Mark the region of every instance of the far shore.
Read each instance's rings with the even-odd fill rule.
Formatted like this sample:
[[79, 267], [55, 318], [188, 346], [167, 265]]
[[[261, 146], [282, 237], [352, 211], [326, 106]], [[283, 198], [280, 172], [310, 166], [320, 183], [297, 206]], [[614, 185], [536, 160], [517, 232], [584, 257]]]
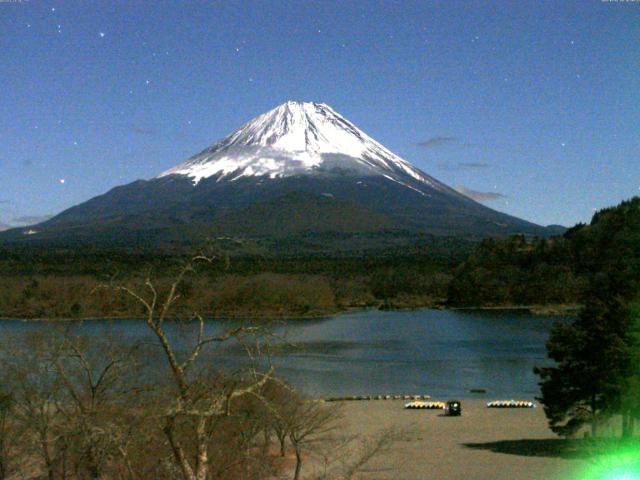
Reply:
[[[454, 307], [441, 304], [405, 307], [389, 307], [383, 304], [378, 306], [360, 307], [351, 307], [329, 311], [315, 312], [304, 314], [284, 314], [276, 312], [253, 312], [249, 314], [231, 314], [222, 315], [208, 314], [202, 315], [208, 320], [220, 321], [225, 320], [232, 320], [236, 321], [249, 320], [306, 320], [326, 318], [343, 314], [371, 311], [401, 311], [426, 310], [477, 311], [518, 311], [543, 316], [572, 316], [577, 314], [581, 305], [515, 305], [493, 306], [476, 306]], [[122, 315], [124, 316], [82, 317], [78, 318], [64, 317], [54, 317], [20, 318], [0, 316], [0, 321], [12, 320], [34, 322], [69, 322], [123, 320], [143, 320], [147, 317], [142, 316]]]
[[515, 305], [493, 306], [465, 307], [448, 307], [452, 310], [467, 311], [507, 311], [511, 310], [528, 312], [535, 315], [554, 316], [573, 315], [577, 314], [582, 305], [576, 304], [552, 304], [548, 305]]

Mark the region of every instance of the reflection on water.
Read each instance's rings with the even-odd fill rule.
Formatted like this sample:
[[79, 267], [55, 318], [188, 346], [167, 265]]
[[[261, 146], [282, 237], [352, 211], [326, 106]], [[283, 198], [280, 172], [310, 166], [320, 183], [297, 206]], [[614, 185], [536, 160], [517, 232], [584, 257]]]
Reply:
[[[271, 350], [273, 363], [278, 373], [297, 387], [314, 396], [332, 396], [378, 394], [429, 394], [435, 397], [471, 397], [470, 388], [486, 388], [490, 398], [531, 398], [538, 394], [537, 378], [532, 372], [533, 366], [548, 364], [544, 343], [553, 322], [563, 319], [530, 315], [512, 311], [490, 312], [471, 312], [427, 310], [397, 312], [364, 311], [318, 320], [294, 320], [277, 323], [274, 328], [279, 337]], [[99, 336], [111, 331], [123, 342], [144, 342], [143, 348], [151, 364], [157, 352], [153, 339], [142, 321], [89, 321], [73, 324], [72, 329]], [[243, 363], [247, 356], [241, 344], [229, 343], [210, 349], [202, 360], [211, 363], [234, 367]], [[55, 323], [35, 323], [3, 320], [0, 324], [2, 334], [57, 328]], [[189, 345], [191, 329], [172, 324], [172, 337], [181, 345]], [[211, 322], [206, 326], [210, 333], [223, 329], [220, 322]]]

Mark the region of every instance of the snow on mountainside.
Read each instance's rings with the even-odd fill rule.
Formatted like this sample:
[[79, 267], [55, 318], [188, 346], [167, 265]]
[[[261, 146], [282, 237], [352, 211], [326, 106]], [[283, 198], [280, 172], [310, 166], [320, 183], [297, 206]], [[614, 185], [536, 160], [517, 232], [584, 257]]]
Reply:
[[332, 172], [356, 172], [362, 175], [379, 175], [426, 195], [420, 187], [424, 185], [440, 191], [453, 192], [450, 188], [417, 169], [368, 136], [326, 104], [289, 101], [255, 118], [222, 140], [181, 164], [160, 174], [158, 178], [170, 175], [188, 176], [196, 184], [202, 179], [217, 176], [218, 181], [231, 181], [250, 176], [266, 176], [273, 179], [303, 174], [316, 174]]

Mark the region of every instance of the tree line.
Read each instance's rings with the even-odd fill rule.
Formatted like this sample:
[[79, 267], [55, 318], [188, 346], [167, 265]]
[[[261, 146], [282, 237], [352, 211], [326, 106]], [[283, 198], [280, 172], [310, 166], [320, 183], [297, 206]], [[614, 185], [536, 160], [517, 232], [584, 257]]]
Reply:
[[[405, 307], [431, 306], [445, 302], [451, 268], [459, 259], [434, 258], [428, 253], [409, 252], [405, 255], [387, 254], [338, 257], [310, 256], [288, 258], [280, 257], [229, 256], [229, 263], [221, 262], [196, 277], [184, 279], [180, 302], [210, 317], [295, 317], [328, 315], [351, 308], [390, 306]], [[183, 255], [161, 255], [156, 259], [142, 253], [138, 256], [115, 252], [95, 254], [77, 252], [68, 258], [63, 252], [35, 252], [19, 255], [15, 251], [0, 260], [0, 318], [70, 318], [141, 317], [140, 306], [125, 295], [113, 295], [94, 290], [96, 286], [114, 276], [122, 283], [132, 286], [142, 281], [150, 270], [160, 284], [170, 283], [174, 271], [190, 257]]]

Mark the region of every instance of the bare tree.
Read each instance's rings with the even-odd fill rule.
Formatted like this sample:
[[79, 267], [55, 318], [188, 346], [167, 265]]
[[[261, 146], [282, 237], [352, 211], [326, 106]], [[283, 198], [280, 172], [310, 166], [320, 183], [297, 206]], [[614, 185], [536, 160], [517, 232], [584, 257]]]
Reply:
[[49, 355], [51, 342], [46, 343], [42, 335], [31, 335], [21, 341], [17, 338], [4, 338], [4, 352], [2, 365], [3, 383], [10, 388], [14, 401], [13, 415], [16, 426], [26, 433], [19, 447], [21, 456], [28, 458], [36, 457], [41, 461], [42, 469], [49, 480], [54, 480], [56, 476], [56, 468], [59, 460], [57, 445], [60, 440], [59, 422], [57, 421], [58, 409], [58, 394], [61, 386], [50, 363], [44, 359], [46, 350]]
[[[337, 440], [332, 434], [341, 415], [335, 406], [302, 398], [294, 389], [275, 377], [269, 363], [260, 370], [260, 360], [268, 357], [269, 342], [264, 343], [266, 333], [263, 325], [237, 324], [225, 329], [209, 324], [196, 312], [188, 312], [187, 321], [176, 324], [182, 281], [193, 271], [195, 262], [211, 263], [212, 258], [196, 257], [182, 268], [171, 283], [162, 287], [154, 284], [148, 275], [140, 291], [128, 286], [108, 286], [138, 302], [146, 310], [145, 323], [156, 349], [144, 362], [139, 361], [150, 351], [138, 349], [141, 345], [125, 346], [109, 335], [77, 335], [72, 327], [65, 331], [50, 330], [23, 339], [4, 338], [0, 372], [3, 389], [11, 393], [11, 397], [0, 396], [0, 480], [12, 469], [24, 477], [53, 480], [132, 480], [141, 478], [199, 480], [216, 480], [277, 478], [284, 468], [270, 448], [275, 436], [282, 455], [286, 454], [287, 440], [296, 456], [294, 479], [299, 480], [304, 462], [312, 456], [325, 458], [334, 478], [350, 478], [380, 449], [374, 441], [357, 450], [349, 440]], [[229, 341], [245, 349], [251, 366], [226, 372], [206, 348]], [[187, 344], [176, 339], [176, 325], [180, 325], [188, 335]], [[351, 448], [348, 463], [337, 454], [343, 444], [345, 453]], [[157, 358], [166, 362], [167, 369], [158, 368]]]
[[315, 444], [324, 440], [337, 426], [336, 422], [340, 417], [339, 405], [335, 404], [329, 406], [317, 401], [303, 400], [298, 402], [294, 409], [291, 413], [289, 429], [289, 439], [295, 452], [296, 460], [294, 475], [294, 480], [299, 480], [303, 462], [303, 453]]
[[3, 480], [7, 478], [11, 472], [11, 468], [9, 446], [9, 442], [11, 438], [11, 434], [9, 428], [9, 418], [13, 409], [13, 397], [9, 394], [0, 391], [0, 480]]
[[88, 338], [68, 334], [63, 337], [51, 362], [62, 387], [60, 398], [57, 406], [65, 425], [64, 434], [66, 441], [64, 450], [65, 458], [79, 476], [94, 479], [102, 478], [114, 459], [127, 465], [129, 461], [126, 449], [131, 423], [134, 419], [131, 414], [135, 409], [135, 395], [140, 392], [135, 382], [136, 360], [131, 347], [125, 348], [116, 343], [110, 336]]
[[286, 443], [290, 432], [295, 424], [294, 417], [298, 410], [299, 404], [301, 400], [299, 395], [292, 387], [281, 381], [272, 380], [267, 383], [263, 389], [263, 396], [268, 400], [267, 409], [267, 416], [268, 430], [274, 434], [278, 442], [279, 453], [282, 458], [286, 455]]
[[34, 457], [41, 459], [41, 467], [37, 467], [48, 479], [77, 477], [86, 478], [101, 478], [106, 468], [117, 457], [119, 463], [124, 458], [126, 433], [130, 424], [126, 416], [132, 404], [129, 397], [125, 398], [125, 386], [133, 377], [130, 353], [102, 337], [90, 339], [55, 330], [45, 335], [40, 333], [21, 340], [17, 338], [5, 339], [2, 367], [4, 384], [12, 391], [12, 422], [3, 426], [10, 431], [13, 458], [23, 458], [25, 465], [33, 463]]
[[357, 477], [365, 471], [376, 471], [383, 467], [374, 468], [371, 464], [373, 459], [383, 454], [395, 443], [406, 438], [407, 432], [393, 428], [382, 430], [372, 435], [363, 437], [357, 436], [343, 436], [331, 437], [313, 452], [321, 458], [320, 472], [311, 477], [314, 480], [351, 480]]
[[[202, 256], [195, 256], [181, 269], [165, 294], [161, 294], [148, 275], [145, 281], [145, 292], [140, 292], [124, 285], [110, 285], [114, 289], [125, 293], [141, 304], [145, 312], [145, 323], [158, 341], [170, 369], [172, 382], [175, 392], [173, 400], [161, 415], [163, 424], [162, 429], [166, 437], [175, 462], [185, 480], [205, 480], [209, 477], [211, 428], [216, 418], [229, 415], [231, 403], [242, 397], [250, 395], [259, 396], [260, 389], [272, 376], [273, 368], [265, 373], [260, 373], [252, 367], [247, 378], [227, 389], [217, 388], [190, 374], [204, 347], [213, 343], [221, 343], [257, 333], [258, 327], [241, 325], [215, 335], [206, 335], [204, 318], [198, 312], [192, 312], [190, 318], [196, 325], [196, 338], [190, 350], [180, 358], [167, 333], [166, 322], [171, 319], [172, 310], [180, 296], [178, 292], [186, 276], [194, 271], [194, 265], [200, 262], [211, 263], [213, 258]], [[180, 435], [185, 429], [190, 431], [188, 435]]]

